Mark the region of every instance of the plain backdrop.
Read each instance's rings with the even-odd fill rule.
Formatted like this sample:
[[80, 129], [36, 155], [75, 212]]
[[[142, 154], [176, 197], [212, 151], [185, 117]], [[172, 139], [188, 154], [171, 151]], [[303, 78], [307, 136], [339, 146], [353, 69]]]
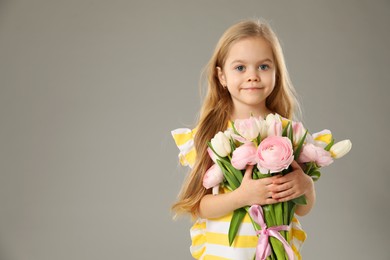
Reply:
[[185, 217], [173, 222], [170, 207], [175, 200], [188, 169], [178, 166], [177, 150], [169, 131], [181, 127], [193, 127], [201, 102], [198, 85], [201, 71], [210, 57], [218, 39], [229, 26], [243, 19], [262, 18], [268, 21], [280, 38], [290, 74], [302, 104], [304, 124], [312, 132], [330, 128], [336, 140], [351, 139], [354, 146], [349, 154], [323, 170], [321, 179], [316, 183], [318, 201], [310, 214], [299, 219], [309, 236], [302, 250], [303, 259], [369, 259], [384, 260], [390, 257], [389, 237], [390, 201], [389, 155], [390, 35], [390, 1], [336, 1], [232, 1], [228, 0], [196, 1], [170, 0], [165, 1], [87, 0], [0, 0], [0, 260], [16, 260], [191, 259], [189, 251], [190, 239], [189, 235], [190, 219]]

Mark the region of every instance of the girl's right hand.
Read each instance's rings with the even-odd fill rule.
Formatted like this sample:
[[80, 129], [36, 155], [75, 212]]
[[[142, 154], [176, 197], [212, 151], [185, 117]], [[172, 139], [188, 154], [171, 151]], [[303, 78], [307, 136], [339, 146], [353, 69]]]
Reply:
[[270, 189], [272, 187], [274, 179], [279, 177], [277, 176], [259, 179], [252, 179], [252, 171], [254, 166], [251, 165], [247, 167], [240, 186], [236, 190], [240, 199], [244, 205], [264, 205], [277, 203], [278, 201], [272, 198], [272, 193]]

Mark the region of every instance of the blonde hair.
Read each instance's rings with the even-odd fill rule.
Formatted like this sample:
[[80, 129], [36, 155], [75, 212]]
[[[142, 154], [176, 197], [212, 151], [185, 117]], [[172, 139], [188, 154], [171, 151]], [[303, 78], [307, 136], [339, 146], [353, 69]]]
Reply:
[[207, 92], [200, 112], [196, 135], [194, 139], [195, 147], [197, 155], [197, 159], [193, 168], [186, 180], [179, 195], [178, 201], [172, 206], [172, 210], [178, 214], [189, 213], [196, 217], [201, 199], [208, 192], [202, 185], [204, 174], [213, 163], [207, 152], [207, 142], [219, 131], [225, 131], [233, 109], [233, 103], [229, 92], [224, 90], [218, 78], [217, 67], [223, 67], [228, 55], [231, 46], [238, 41], [250, 37], [261, 37], [267, 41], [272, 49], [274, 57], [276, 68], [275, 86], [272, 92], [266, 99], [266, 106], [275, 113], [287, 118], [292, 118], [295, 110], [299, 110], [299, 105], [296, 96], [295, 90], [291, 82], [286, 66], [281, 46], [277, 37], [270, 27], [266, 22], [258, 20], [246, 20], [238, 23], [228, 28], [222, 36], [217, 44], [213, 54], [206, 67], [205, 71], [207, 78]]

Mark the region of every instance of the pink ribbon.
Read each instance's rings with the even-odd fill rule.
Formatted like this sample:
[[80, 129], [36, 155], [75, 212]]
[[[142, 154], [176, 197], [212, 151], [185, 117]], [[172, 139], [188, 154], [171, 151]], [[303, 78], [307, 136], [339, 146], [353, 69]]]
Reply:
[[289, 230], [289, 226], [285, 225], [271, 227], [267, 228], [267, 226], [264, 220], [262, 207], [258, 205], [252, 205], [249, 210], [249, 214], [256, 223], [260, 225], [261, 229], [256, 231], [257, 235], [259, 235], [258, 243], [256, 249], [256, 260], [265, 260], [271, 253], [271, 247], [269, 243], [269, 236], [272, 236], [279, 240], [283, 245], [287, 254], [289, 259], [294, 259], [294, 255], [293, 251], [291, 247], [285, 239], [278, 231], [286, 230], [285, 231]]

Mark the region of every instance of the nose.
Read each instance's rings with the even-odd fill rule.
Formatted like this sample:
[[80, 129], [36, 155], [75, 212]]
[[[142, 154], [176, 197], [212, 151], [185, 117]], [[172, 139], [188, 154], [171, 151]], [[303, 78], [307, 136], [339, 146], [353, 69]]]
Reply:
[[256, 82], [260, 81], [260, 78], [258, 74], [258, 71], [254, 69], [250, 70], [248, 72], [248, 82]]

